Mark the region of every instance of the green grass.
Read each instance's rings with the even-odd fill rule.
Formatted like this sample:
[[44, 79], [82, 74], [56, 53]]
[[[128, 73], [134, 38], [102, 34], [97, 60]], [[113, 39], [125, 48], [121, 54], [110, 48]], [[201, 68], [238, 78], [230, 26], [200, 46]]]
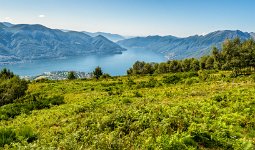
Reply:
[[[31, 94], [44, 95], [51, 97], [58, 95], [64, 97], [64, 104], [56, 105], [52, 105], [46, 109], [32, 110], [28, 113], [22, 113], [17, 115], [12, 118], [6, 119], [0, 121], [0, 136], [5, 137], [7, 142], [0, 142], [1, 146], [5, 145], [2, 149], [171, 149], [175, 150], [182, 149], [245, 149], [250, 150], [254, 149], [255, 141], [255, 85], [254, 76], [245, 76], [234, 78], [230, 78], [228, 72], [214, 72], [208, 74], [205, 78], [195, 74], [165, 75], [143, 76], [119, 77], [97, 80], [48, 81], [30, 84], [27, 93]], [[23, 127], [28, 129], [23, 132], [21, 131]], [[8, 133], [3, 129], [9, 129]], [[18, 136], [21, 132], [23, 136]]]

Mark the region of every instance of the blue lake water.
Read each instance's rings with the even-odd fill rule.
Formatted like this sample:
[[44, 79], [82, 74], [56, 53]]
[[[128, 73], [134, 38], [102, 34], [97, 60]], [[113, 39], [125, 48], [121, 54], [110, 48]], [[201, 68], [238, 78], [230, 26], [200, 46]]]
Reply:
[[84, 56], [74, 57], [63, 59], [54, 59], [38, 60], [30, 62], [22, 63], [23, 64], [1, 65], [0, 67], [1, 69], [5, 67], [9, 69], [15, 73], [21, 76], [34, 76], [42, 74], [43, 72], [60, 71], [80, 71], [88, 73], [93, 71], [95, 67], [100, 66], [103, 70], [104, 73], [108, 73], [113, 76], [120, 75], [126, 75], [126, 71], [138, 60], [148, 62], [163, 62], [167, 60], [163, 55], [150, 51], [135, 49], [130, 49], [120, 54], [105, 56]]

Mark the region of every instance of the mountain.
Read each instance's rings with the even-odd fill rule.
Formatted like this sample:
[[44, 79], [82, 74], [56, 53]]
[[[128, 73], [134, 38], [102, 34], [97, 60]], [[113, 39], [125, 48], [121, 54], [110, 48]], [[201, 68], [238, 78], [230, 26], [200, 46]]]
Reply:
[[157, 36], [139, 37], [118, 41], [117, 43], [123, 47], [127, 48], [138, 49], [143, 49], [155, 51], [163, 54], [170, 59], [180, 59], [193, 57], [198, 58], [204, 55], [206, 55], [210, 53], [212, 45], [220, 48], [220, 47], [222, 43], [223, 42], [227, 39], [232, 39], [238, 37], [243, 40], [248, 39], [254, 37], [254, 33], [253, 35], [249, 33], [240, 31], [239, 30], [233, 31], [229, 30], [226, 30], [222, 31], [218, 31], [210, 33], [206, 35], [202, 36], [197, 35], [184, 38], [180, 38], [172, 36]]
[[35, 25], [21, 24], [9, 26], [0, 22], [0, 57], [4, 57], [6, 63], [9, 57], [11, 63], [14, 58], [17, 60], [31, 60], [35, 59], [56, 58], [70, 56], [76, 56], [94, 54], [98, 54], [102, 55], [107, 54], [118, 54], [126, 50], [115, 43], [102, 36], [92, 37], [84, 33], [72, 31], [64, 32], [60, 30], [56, 29], [51, 29], [41, 25]]
[[102, 32], [95, 32], [95, 33], [83, 31], [85, 32], [82, 32], [93, 37], [95, 37], [101, 35], [114, 42], [115, 42], [126, 39], [125, 37], [117, 34], [106, 33]]
[[10, 27], [14, 25], [15, 24], [12, 24], [8, 22], [3, 22], [2, 24], [6, 26], [6, 27]]
[[255, 40], [255, 33], [251, 32], [253, 33], [250, 33], [254, 40]]

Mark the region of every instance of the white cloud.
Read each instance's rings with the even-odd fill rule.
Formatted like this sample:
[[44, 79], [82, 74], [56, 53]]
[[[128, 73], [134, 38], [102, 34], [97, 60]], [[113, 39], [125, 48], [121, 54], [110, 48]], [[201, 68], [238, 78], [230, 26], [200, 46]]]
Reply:
[[47, 16], [43, 15], [40, 15], [37, 17], [41, 18], [45, 18]]
[[7, 22], [12, 22], [14, 20], [10, 17], [6, 17], [3, 19]]

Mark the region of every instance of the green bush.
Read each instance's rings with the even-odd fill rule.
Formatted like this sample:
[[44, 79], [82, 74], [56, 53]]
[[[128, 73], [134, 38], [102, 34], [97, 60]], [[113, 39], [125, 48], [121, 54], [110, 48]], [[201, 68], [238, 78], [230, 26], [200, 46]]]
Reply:
[[41, 96], [29, 95], [20, 100], [16, 103], [10, 104], [0, 107], [0, 120], [6, 120], [10, 118], [14, 118], [14, 117], [19, 115], [23, 113], [26, 114], [30, 113], [33, 110], [38, 110], [46, 108], [50, 108], [52, 106], [57, 105], [64, 104], [64, 100], [63, 96], [59, 96], [47, 97]]
[[197, 77], [198, 75], [198, 73], [196, 72], [185, 72], [181, 73], [177, 73], [175, 74], [182, 78], [188, 78]]
[[8, 145], [15, 142], [26, 141], [29, 143], [30, 143], [37, 139], [37, 135], [33, 133], [32, 129], [30, 127], [26, 126], [15, 130], [11, 128], [0, 128], [0, 147], [3, 147], [4, 145]]
[[99, 78], [106, 79], [111, 78], [110, 74], [104, 74]]
[[200, 70], [199, 72], [198, 70], [198, 75], [200, 79], [205, 81], [206, 80], [210, 77], [209, 76], [208, 72], [204, 70]]
[[134, 97], [142, 97], [142, 94], [140, 92], [136, 91], [134, 93]]
[[25, 126], [23, 127], [22, 127], [16, 132], [16, 136], [19, 141], [24, 141], [24, 140], [28, 142], [29, 143], [33, 142], [33, 141], [37, 140], [37, 136], [33, 131], [31, 127]]
[[171, 75], [169, 76], [165, 76], [163, 80], [163, 83], [168, 84], [175, 84], [181, 81], [181, 78], [179, 76], [175, 75]]
[[255, 81], [255, 74], [253, 74], [250, 76], [253, 81]]
[[185, 84], [190, 85], [196, 83], [200, 82], [199, 81], [199, 79], [195, 77], [191, 77], [193, 78], [188, 78], [185, 80]]
[[16, 134], [12, 129], [8, 128], [1, 128], [0, 131], [0, 147], [2, 147], [6, 144], [9, 144], [15, 141], [16, 139]]
[[14, 102], [16, 99], [20, 98], [25, 95], [25, 91], [27, 90], [28, 86], [28, 82], [24, 80], [19, 79], [17, 76], [12, 77], [14, 78], [6, 79], [0, 79], [0, 106]]

